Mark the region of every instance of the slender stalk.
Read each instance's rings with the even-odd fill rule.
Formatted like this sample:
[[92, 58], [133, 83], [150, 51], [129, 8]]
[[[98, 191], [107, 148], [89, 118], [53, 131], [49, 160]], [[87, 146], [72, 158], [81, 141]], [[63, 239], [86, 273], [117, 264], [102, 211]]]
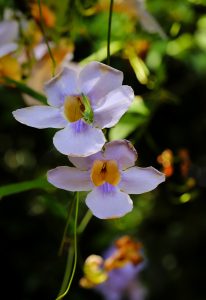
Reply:
[[49, 55], [51, 59], [52, 63], [52, 75], [54, 78], [55, 73], [56, 63], [50, 47], [49, 44], [44, 28], [43, 20], [42, 11], [41, 4], [41, 0], [38, 0], [39, 11], [40, 17], [40, 27], [45, 40], [45, 42], [47, 46]]
[[77, 192], [76, 195], [76, 204], [75, 211], [74, 228], [74, 260], [73, 267], [70, 279], [67, 287], [64, 293], [57, 297], [56, 300], [59, 300], [65, 297], [65, 296], [69, 291], [71, 284], [73, 280], [76, 269], [77, 261], [77, 224], [78, 218], [79, 200], [79, 192]]
[[90, 210], [88, 210], [84, 217], [79, 225], [77, 229], [77, 233], [80, 234], [83, 232], [88, 224], [92, 217], [92, 214]]
[[68, 228], [72, 213], [74, 206], [74, 201], [72, 201], [70, 205], [67, 219], [63, 234], [61, 242], [58, 253], [59, 257], [60, 256], [62, 255], [63, 247], [64, 247], [65, 239], [67, 234]]
[[62, 294], [65, 291], [68, 284], [69, 278], [71, 273], [73, 260], [74, 256], [74, 247], [72, 246], [70, 247], [69, 247], [67, 259], [65, 272], [63, 281], [58, 296]]
[[113, 4], [114, 0], [110, 0], [109, 14], [108, 25], [107, 43], [107, 64], [110, 65], [110, 48], [111, 32], [112, 16], [113, 8]]

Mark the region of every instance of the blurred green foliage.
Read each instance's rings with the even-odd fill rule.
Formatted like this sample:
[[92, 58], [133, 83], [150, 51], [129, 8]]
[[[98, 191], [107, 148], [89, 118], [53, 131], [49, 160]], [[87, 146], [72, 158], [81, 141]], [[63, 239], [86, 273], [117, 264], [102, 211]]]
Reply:
[[[147, 0], [146, 5], [149, 12], [156, 18], [167, 35], [167, 39], [161, 39], [158, 34], [152, 34], [142, 29], [137, 16], [131, 15], [128, 10], [122, 11], [115, 10], [113, 15], [112, 34], [113, 55], [111, 61], [112, 66], [124, 72], [124, 83], [132, 86], [137, 96], [128, 113], [122, 117], [118, 124], [108, 132], [109, 139], [126, 138], [131, 140], [137, 149], [139, 156], [138, 165], [145, 166], [152, 165], [160, 169], [161, 165], [157, 161], [157, 157], [166, 149], [171, 149], [174, 155], [174, 170], [172, 176], [155, 191], [134, 197], [134, 210], [123, 218], [116, 220], [104, 221], [93, 218], [84, 232], [79, 238], [79, 259], [78, 270], [69, 297], [78, 299], [101, 298], [93, 292], [81, 289], [77, 283], [82, 274], [83, 260], [92, 253], [101, 254], [118, 237], [125, 234], [130, 234], [143, 242], [148, 264], [141, 277], [148, 290], [148, 300], [183, 300], [206, 300], [204, 276], [206, 267], [205, 253], [206, 249], [206, 197], [206, 144], [205, 139], [206, 121], [206, 4], [204, 0]], [[17, 88], [0, 85], [1, 112], [0, 153], [1, 154], [0, 223], [2, 234], [2, 243], [0, 252], [2, 272], [3, 276], [1, 294], [2, 299], [54, 299], [58, 292], [64, 272], [67, 246], [73, 241], [70, 237], [61, 258], [57, 255], [66, 220], [69, 205], [75, 195], [49, 187], [44, 178], [47, 170], [60, 165], [68, 164], [67, 158], [57, 152], [52, 145], [53, 130], [38, 130], [24, 126], [14, 120], [10, 112], [25, 105], [22, 95], [23, 91], [40, 100], [46, 98], [38, 91], [25, 90], [25, 85], [18, 84]], [[108, 10], [100, 9], [90, 14], [90, 10], [101, 1], [45, 0], [55, 14], [57, 19], [55, 28], [46, 30], [49, 39], [58, 43], [63, 36], [74, 44], [74, 61], [85, 63], [93, 59], [106, 60], [106, 45]], [[0, 0], [0, 17], [6, 7], [20, 12], [30, 18], [28, 1]], [[182, 161], [179, 152], [182, 148], [189, 152], [190, 165], [186, 175], [181, 172]], [[87, 210], [84, 201], [84, 194], [82, 194], [79, 221], [83, 218]], [[68, 231], [72, 237], [72, 221]]]

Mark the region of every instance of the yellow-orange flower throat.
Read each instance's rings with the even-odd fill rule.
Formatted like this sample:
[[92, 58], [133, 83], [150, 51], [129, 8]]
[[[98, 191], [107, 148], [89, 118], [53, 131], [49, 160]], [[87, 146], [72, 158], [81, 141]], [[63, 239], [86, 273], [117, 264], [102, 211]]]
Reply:
[[83, 117], [83, 114], [85, 110], [85, 107], [83, 103], [82, 102], [81, 96], [68, 96], [65, 101], [64, 104], [64, 113], [67, 119], [71, 122], [75, 122], [79, 120]]
[[91, 172], [91, 179], [95, 186], [99, 186], [105, 183], [106, 182], [112, 185], [116, 185], [120, 182], [121, 176], [121, 175], [118, 168], [117, 162], [114, 160], [109, 160], [105, 161], [101, 160], [96, 160], [93, 165]]

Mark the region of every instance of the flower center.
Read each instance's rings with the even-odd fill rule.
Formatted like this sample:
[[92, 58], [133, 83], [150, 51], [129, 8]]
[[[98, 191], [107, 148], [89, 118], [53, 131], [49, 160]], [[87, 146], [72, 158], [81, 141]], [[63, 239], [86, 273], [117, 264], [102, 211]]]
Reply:
[[91, 179], [95, 186], [100, 186], [106, 182], [112, 185], [116, 185], [120, 182], [121, 176], [118, 167], [117, 162], [114, 160], [103, 161], [101, 160], [95, 160], [91, 170]]
[[83, 114], [85, 110], [85, 107], [83, 103], [82, 102], [81, 96], [69, 96], [65, 99], [64, 106], [64, 113], [67, 119], [71, 122], [75, 122], [79, 120], [83, 117]]

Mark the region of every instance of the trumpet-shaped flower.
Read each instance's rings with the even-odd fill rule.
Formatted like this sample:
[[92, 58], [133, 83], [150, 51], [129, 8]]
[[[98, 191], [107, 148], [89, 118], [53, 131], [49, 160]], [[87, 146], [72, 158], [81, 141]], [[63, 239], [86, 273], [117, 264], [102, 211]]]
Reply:
[[14, 117], [21, 123], [37, 128], [64, 128], [56, 133], [53, 140], [55, 147], [62, 153], [71, 156], [88, 156], [100, 151], [105, 142], [105, 138], [101, 129], [105, 128], [109, 128], [115, 125], [123, 114], [126, 112], [134, 97], [133, 91], [130, 86], [122, 85], [123, 75], [120, 71], [98, 62], [91, 62], [79, 72], [66, 66], [61, 73], [47, 83], [45, 88], [48, 98], [48, 102], [50, 106], [36, 106], [20, 109], [13, 112]]
[[60, 166], [48, 172], [48, 181], [55, 186], [62, 189], [70, 191], [91, 191], [86, 198], [86, 203], [94, 215], [99, 218], [103, 219], [120, 217], [131, 211], [133, 207], [133, 203], [128, 194], [141, 194], [153, 190], [159, 184], [165, 180], [165, 175], [152, 167], [142, 168], [134, 166], [137, 158], [137, 154], [131, 143], [125, 140], [119, 140], [105, 144], [104, 150], [87, 157], [71, 157], [69, 158], [75, 167]]

